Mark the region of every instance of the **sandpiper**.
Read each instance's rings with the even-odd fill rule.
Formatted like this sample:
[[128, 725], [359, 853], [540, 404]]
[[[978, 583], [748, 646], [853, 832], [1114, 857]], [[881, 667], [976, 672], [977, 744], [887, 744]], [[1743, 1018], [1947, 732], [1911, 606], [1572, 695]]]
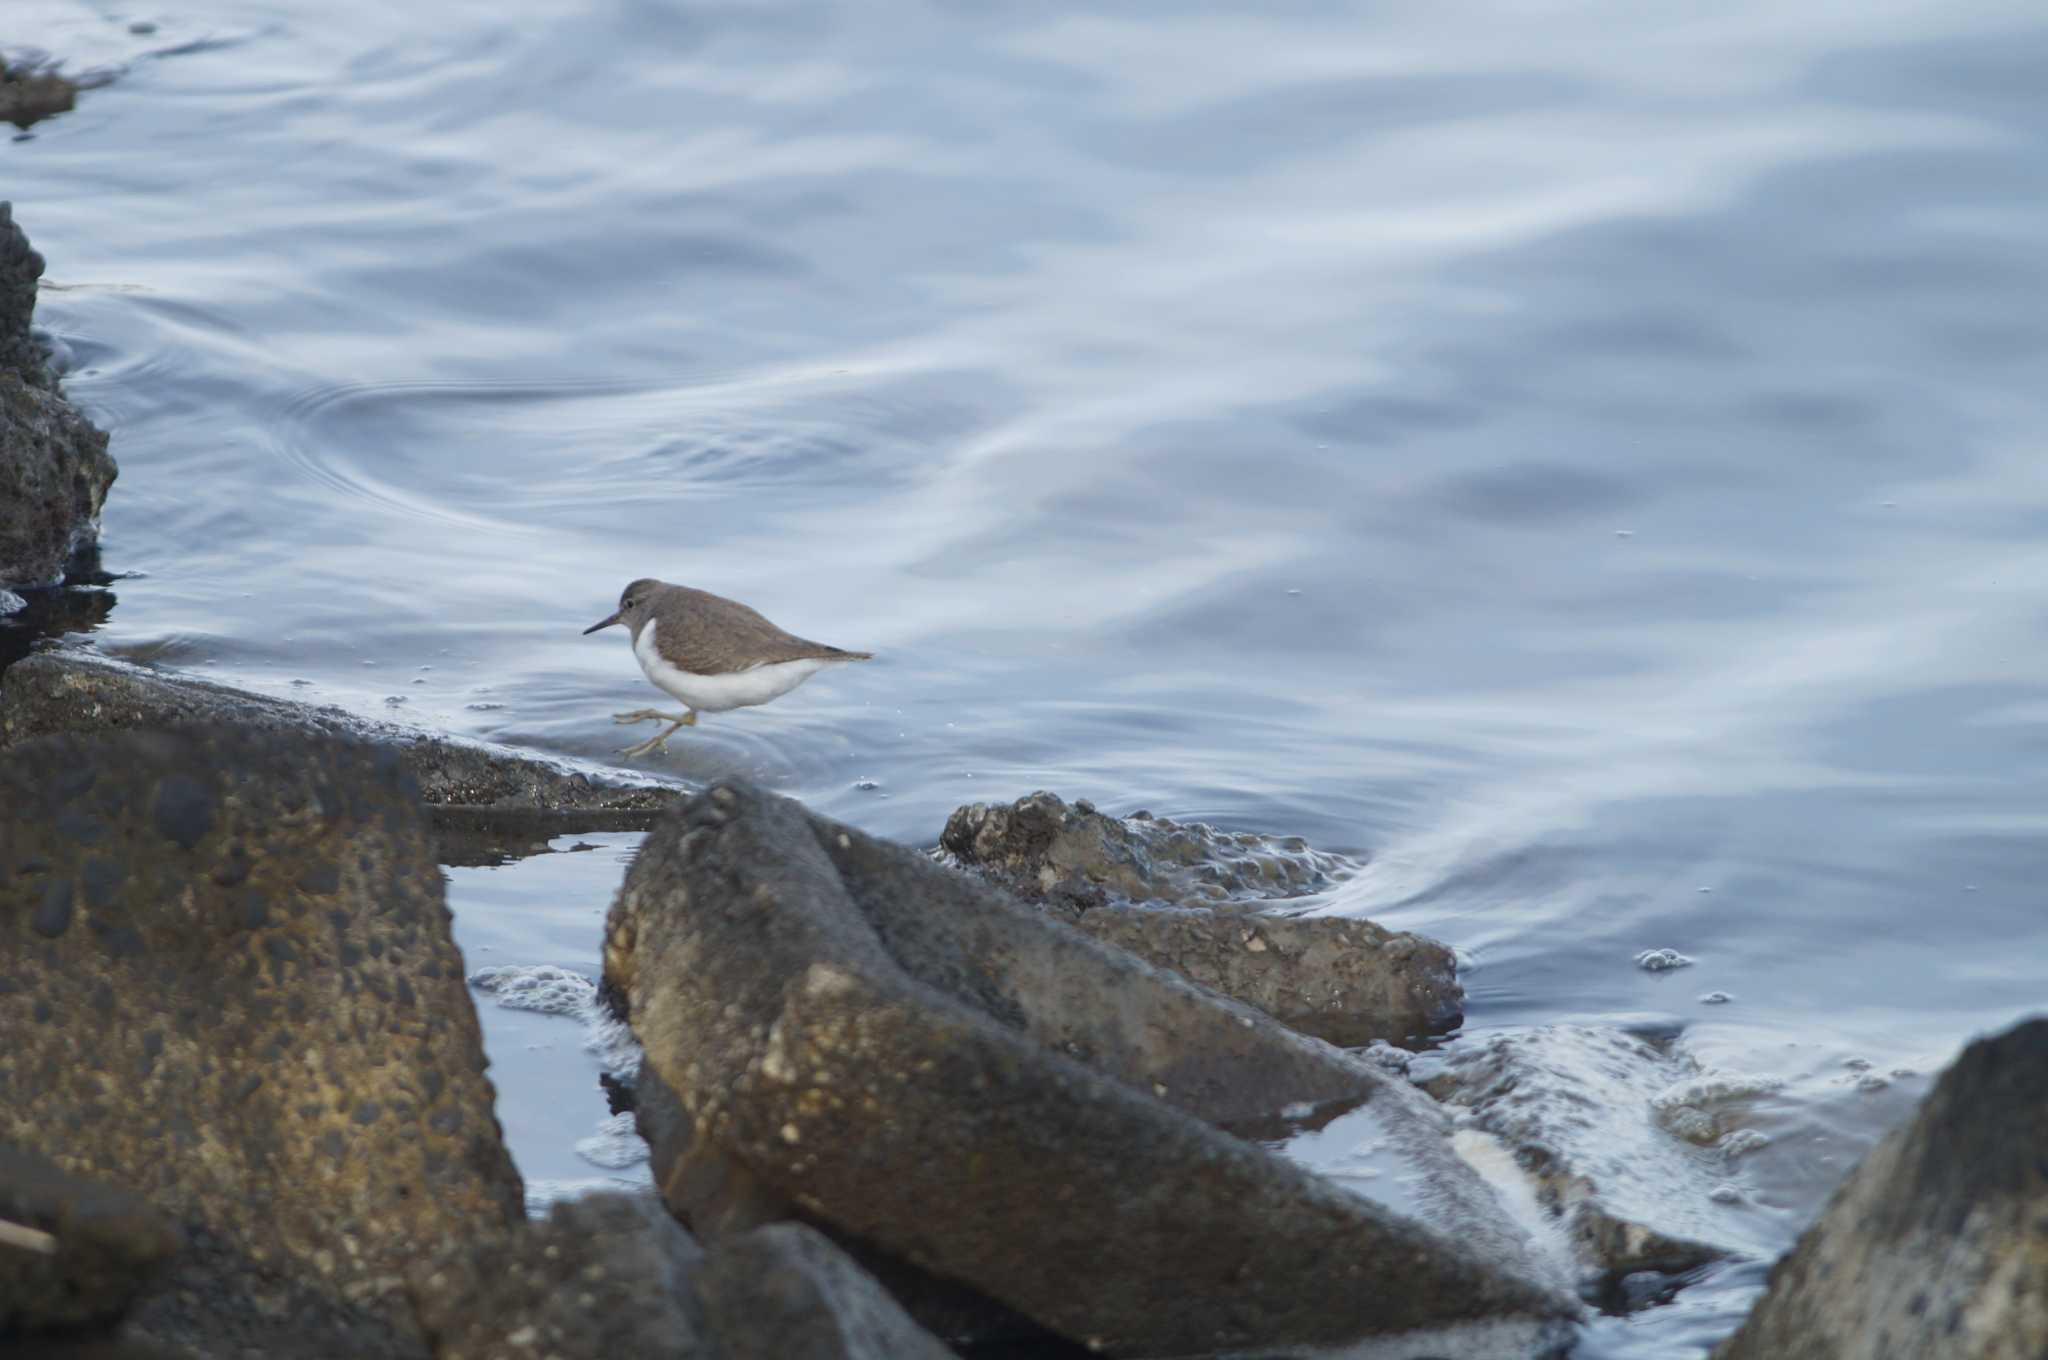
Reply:
[[664, 721], [671, 725], [655, 737], [620, 750], [628, 759], [661, 748], [679, 728], [696, 724], [698, 712], [717, 712], [766, 703], [789, 692], [821, 669], [841, 663], [871, 659], [872, 653], [840, 649], [788, 634], [749, 606], [708, 592], [644, 577], [625, 587], [616, 612], [584, 631], [586, 635], [618, 623], [631, 632], [633, 653], [649, 681], [687, 706], [680, 715], [645, 709], [615, 715], [616, 724]]

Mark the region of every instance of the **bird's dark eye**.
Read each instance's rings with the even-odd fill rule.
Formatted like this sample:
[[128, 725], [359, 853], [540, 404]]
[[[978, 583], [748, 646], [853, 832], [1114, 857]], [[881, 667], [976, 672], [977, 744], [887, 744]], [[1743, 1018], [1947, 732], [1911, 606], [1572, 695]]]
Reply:
[[621, 604], [621, 611], [630, 610], [634, 605], [634, 601], [630, 598], [625, 598]]

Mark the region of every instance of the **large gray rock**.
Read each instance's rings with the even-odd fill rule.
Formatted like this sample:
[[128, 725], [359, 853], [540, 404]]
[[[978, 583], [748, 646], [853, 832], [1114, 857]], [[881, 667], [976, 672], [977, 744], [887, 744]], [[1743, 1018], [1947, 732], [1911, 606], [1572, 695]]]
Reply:
[[76, 556], [95, 541], [100, 510], [117, 470], [107, 450], [108, 436], [94, 427], [61, 395], [30, 332], [30, 320], [44, 263], [12, 220], [10, 205], [0, 201], [0, 589], [50, 586], [59, 582]]
[[1085, 801], [1070, 804], [1044, 790], [1005, 804], [971, 804], [953, 812], [940, 839], [945, 861], [978, 874], [1118, 948], [1260, 1010], [1290, 1027], [1348, 1048], [1383, 1040], [1403, 1045], [1454, 1027], [1463, 1016], [1453, 951], [1439, 942], [1351, 918], [1259, 915], [1250, 910], [1324, 890], [1357, 870], [1353, 860], [1312, 849], [1298, 838], [1277, 839], [1149, 817], [1110, 818]]
[[442, 836], [501, 835], [516, 840], [583, 829], [640, 827], [681, 796], [677, 785], [618, 779], [499, 747], [456, 740], [418, 729], [359, 718], [337, 708], [304, 705], [146, 668], [80, 648], [54, 648], [29, 656], [0, 674], [0, 749], [41, 735], [129, 728], [157, 729], [194, 723], [223, 723], [259, 732], [333, 735], [380, 746], [395, 756], [433, 810]]
[[135, 1196], [102, 1183], [65, 1174], [45, 1159], [13, 1148], [0, 1147], [0, 1333], [111, 1323], [126, 1311], [136, 1295], [160, 1273], [182, 1243], [174, 1226]]
[[1741, 1329], [1714, 1354], [1718, 1360], [2036, 1360], [2048, 1355], [2048, 1019], [2036, 1019], [1972, 1044], [1940, 1079], [1911, 1122], [1887, 1136], [1846, 1179], [1822, 1215], [1771, 1273], [1768, 1290]]
[[[1463, 1354], [1445, 1334], [1469, 1324], [1530, 1351], [1573, 1311], [1476, 1173], [1450, 1151], [1448, 1119], [1406, 1083], [1089, 938], [967, 877], [753, 790], [726, 784], [663, 819], [641, 850], [606, 924], [605, 983], [646, 1049], [640, 1114], [654, 1148], [656, 1180], [672, 1209], [702, 1232], [730, 1231], [786, 1202], [821, 1224], [989, 1295], [1060, 1334], [1114, 1355], [1187, 1355], [1390, 1340], [1386, 1356]], [[1352, 1194], [1216, 1126], [1333, 1100], [1358, 1106], [1374, 1140], [1397, 1159], [1423, 1222]]]
[[0, 765], [0, 1057], [0, 1139], [137, 1194], [178, 1222], [190, 1241], [167, 1282], [138, 1305], [132, 1324], [150, 1338], [280, 1354], [418, 1355], [399, 1277], [417, 1253], [519, 1220], [522, 1188], [500, 1138], [480, 1037], [414, 785], [396, 755], [326, 738], [205, 728], [173, 733], [127, 732], [15, 742]]

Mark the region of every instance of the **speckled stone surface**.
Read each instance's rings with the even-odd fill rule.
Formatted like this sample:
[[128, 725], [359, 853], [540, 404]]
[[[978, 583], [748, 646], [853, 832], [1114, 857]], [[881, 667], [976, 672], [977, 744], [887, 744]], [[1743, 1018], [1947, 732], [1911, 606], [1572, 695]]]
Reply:
[[418, 1252], [520, 1219], [522, 1188], [500, 1137], [479, 1034], [414, 783], [394, 751], [276, 732], [200, 728], [172, 733], [133, 731], [17, 742], [0, 762], [0, 1035], [0, 1139], [136, 1193], [180, 1223], [191, 1243], [172, 1279], [137, 1311], [160, 1338], [182, 1340], [226, 1327], [244, 1349], [285, 1323], [347, 1337], [330, 1347], [293, 1343], [299, 1353], [406, 1354], [411, 1322], [399, 1276]]
[[[658, 1186], [684, 1219], [726, 1189], [711, 1173], [720, 1157], [826, 1226], [976, 1288], [1061, 1335], [1118, 1355], [1198, 1354], [1328, 1346], [1477, 1321], [1537, 1344], [1577, 1307], [1529, 1258], [1489, 1188], [1449, 1150], [1447, 1121], [1424, 1096], [1381, 1072], [1089, 938], [911, 850], [870, 838], [743, 785], [718, 785], [662, 820], [640, 851], [606, 923], [605, 982], [645, 1047], [644, 1072], [673, 1096], [639, 1109], [650, 1130]], [[1392, 1214], [1207, 1122], [1275, 1112], [1290, 1100], [1369, 1100], [1385, 1139], [1408, 1152], [1458, 1224], [1455, 1237]]]

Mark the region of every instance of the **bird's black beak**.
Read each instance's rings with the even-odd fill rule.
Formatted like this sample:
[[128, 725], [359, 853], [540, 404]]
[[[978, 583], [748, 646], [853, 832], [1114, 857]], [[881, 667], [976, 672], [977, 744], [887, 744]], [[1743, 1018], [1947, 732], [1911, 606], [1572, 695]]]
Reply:
[[605, 619], [584, 630], [584, 636], [621, 622], [621, 611], [614, 613]]

